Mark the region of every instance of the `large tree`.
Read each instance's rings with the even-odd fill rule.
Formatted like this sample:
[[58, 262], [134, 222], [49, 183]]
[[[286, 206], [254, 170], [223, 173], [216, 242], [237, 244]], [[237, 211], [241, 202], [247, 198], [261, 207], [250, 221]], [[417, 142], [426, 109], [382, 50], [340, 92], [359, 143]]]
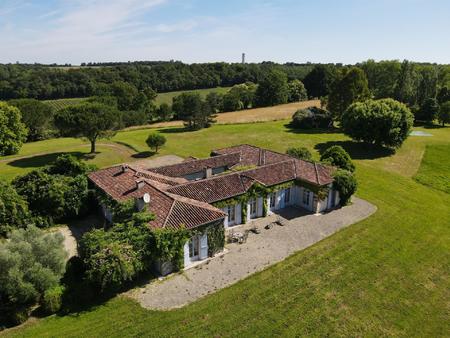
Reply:
[[334, 83], [337, 78], [337, 71], [335, 65], [316, 65], [306, 76], [303, 80], [303, 82], [307, 90], [307, 92], [310, 98], [320, 98], [329, 95]]
[[279, 70], [273, 69], [260, 81], [256, 90], [255, 101], [257, 106], [274, 106], [274, 105], [286, 103], [288, 99], [288, 88], [287, 75]]
[[368, 99], [370, 95], [367, 78], [363, 70], [357, 67], [352, 67], [343, 75], [341, 79], [334, 84], [332, 92], [330, 93], [327, 108], [334, 115], [335, 119], [339, 120], [344, 112], [352, 103]]
[[16, 99], [8, 102], [9, 104], [14, 106], [18, 108], [21, 112], [22, 117], [22, 121], [28, 129], [28, 141], [34, 141], [48, 137], [49, 131], [51, 127], [51, 123], [53, 116], [53, 108], [49, 105], [35, 99]]
[[306, 89], [304, 85], [301, 81], [297, 80], [294, 80], [288, 83], [288, 101], [291, 102], [295, 102], [307, 100], [308, 97]]
[[201, 98], [200, 94], [196, 93], [189, 92], [187, 93], [183, 93], [180, 95], [173, 98], [173, 103], [172, 108], [177, 118], [183, 120], [186, 127], [193, 130], [209, 127], [214, 121], [215, 111], [214, 107], [212, 107], [206, 102]]
[[425, 100], [415, 116], [416, 120], [424, 121], [425, 122], [430, 123], [434, 121], [437, 117], [439, 112], [439, 105], [438, 101], [434, 98], [429, 98]]
[[0, 156], [15, 154], [19, 151], [23, 143], [26, 139], [27, 135], [27, 129], [25, 125], [21, 120], [21, 113], [19, 109], [4, 102], [0, 102]]
[[416, 65], [406, 60], [402, 63], [400, 72], [396, 83], [396, 87], [394, 93], [394, 98], [399, 101], [409, 105], [410, 107], [414, 106], [417, 102], [417, 95], [420, 78], [417, 69]]
[[63, 136], [80, 137], [85, 137], [91, 142], [91, 153], [95, 153], [96, 149], [96, 141], [100, 138], [108, 138], [113, 136], [120, 127], [120, 115], [113, 107], [98, 103], [86, 103], [69, 107], [58, 112], [55, 116], [55, 124]]
[[362, 141], [392, 148], [400, 147], [410, 132], [414, 119], [412, 114], [405, 104], [399, 102], [392, 99], [381, 99], [379, 100], [369, 100], [352, 104], [344, 113], [341, 121], [343, 130], [345, 134], [358, 141]]

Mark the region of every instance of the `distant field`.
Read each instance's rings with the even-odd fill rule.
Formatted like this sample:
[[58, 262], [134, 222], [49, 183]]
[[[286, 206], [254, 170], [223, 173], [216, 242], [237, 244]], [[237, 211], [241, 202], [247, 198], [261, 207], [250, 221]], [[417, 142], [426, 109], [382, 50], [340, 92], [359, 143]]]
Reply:
[[82, 103], [82, 102], [87, 100], [87, 98], [66, 98], [66, 99], [46, 100], [42, 101], [45, 103], [51, 106], [57, 111], [58, 111], [67, 107], [70, 106]]
[[230, 87], [218, 87], [214, 88], [202, 89], [190, 90], [176, 91], [158, 94], [157, 98], [156, 99], [156, 104], [159, 105], [163, 103], [172, 104], [172, 99], [177, 96], [185, 92], [192, 92], [199, 93], [203, 98], [207, 96], [208, 94], [212, 92], [223, 93], [223, 94], [229, 91]]
[[[163, 93], [158, 94], [155, 102], [158, 106], [163, 103], [172, 104], [173, 97], [177, 96], [185, 92], [194, 92], [198, 93], [203, 97], [204, 97], [211, 92], [225, 93], [231, 88], [227, 87], [216, 87], [218, 88], [200, 89], [194, 90], [178, 91]], [[65, 108], [69, 106], [78, 104], [88, 99], [89, 98], [65, 98], [67, 99], [44, 100], [43, 102], [50, 105], [57, 111]]]
[[415, 178], [419, 182], [435, 189], [450, 193], [450, 145], [427, 145], [423, 159], [419, 170]]

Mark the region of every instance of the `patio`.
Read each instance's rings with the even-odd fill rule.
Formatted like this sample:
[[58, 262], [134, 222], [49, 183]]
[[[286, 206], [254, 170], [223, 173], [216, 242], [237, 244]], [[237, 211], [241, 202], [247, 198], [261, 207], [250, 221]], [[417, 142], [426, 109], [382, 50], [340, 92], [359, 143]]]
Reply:
[[[230, 285], [250, 275], [282, 260], [297, 251], [308, 247], [343, 228], [366, 218], [376, 211], [376, 207], [364, 200], [357, 198], [353, 198], [353, 204], [321, 215], [305, 214], [304, 210], [292, 208], [284, 209], [281, 214], [273, 214], [267, 217], [253, 220], [247, 224], [238, 226], [227, 231], [235, 231], [244, 232], [255, 226], [259, 228], [262, 233], [256, 234], [250, 232], [246, 242], [242, 244], [234, 243], [226, 245], [226, 253], [206, 261], [205, 263], [159, 280], [153, 280], [143, 287], [132, 290], [126, 294], [138, 300], [144, 308], [166, 310], [184, 306], [208, 294]], [[269, 229], [263, 228], [268, 224], [277, 220], [278, 215], [283, 217], [284, 226], [274, 225]]]

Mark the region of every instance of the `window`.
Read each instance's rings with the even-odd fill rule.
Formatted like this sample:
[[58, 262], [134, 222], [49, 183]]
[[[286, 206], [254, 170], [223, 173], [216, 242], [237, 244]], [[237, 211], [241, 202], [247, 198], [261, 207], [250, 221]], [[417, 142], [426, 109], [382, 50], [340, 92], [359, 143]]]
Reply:
[[196, 236], [192, 237], [189, 243], [189, 257], [192, 258], [197, 257], [199, 254], [199, 236]]
[[309, 205], [310, 203], [310, 192], [306, 189], [304, 189], [303, 192], [303, 204], [305, 205]]
[[230, 223], [235, 221], [235, 212], [236, 206], [234, 205], [230, 206], [228, 206], [228, 222]]
[[256, 199], [252, 199], [250, 202], [250, 214], [252, 215], [256, 214], [257, 207], [257, 203]]
[[292, 189], [289, 188], [285, 189], [285, 194], [284, 199], [285, 203], [289, 203], [290, 201], [290, 194], [291, 190]]
[[276, 203], [276, 193], [274, 192], [275, 193], [271, 193], [270, 196], [270, 208], [274, 208]]

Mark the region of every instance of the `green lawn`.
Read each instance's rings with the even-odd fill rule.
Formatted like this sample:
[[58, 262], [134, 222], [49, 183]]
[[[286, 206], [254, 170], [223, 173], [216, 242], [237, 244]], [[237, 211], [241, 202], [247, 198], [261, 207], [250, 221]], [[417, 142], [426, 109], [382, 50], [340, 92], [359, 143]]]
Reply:
[[428, 145], [426, 148], [425, 154], [423, 158], [421, 166], [415, 178], [418, 182], [436, 189], [441, 190], [450, 194], [450, 147], [449, 143], [444, 145]]
[[[211, 148], [240, 143], [251, 143], [282, 151], [291, 145], [303, 145], [315, 151], [335, 143], [344, 145], [355, 158], [359, 183], [358, 196], [376, 204], [379, 210], [368, 219], [349, 227], [307, 249], [297, 253], [280, 263], [227, 288], [180, 309], [166, 312], [145, 310], [128, 298], [117, 297], [102, 305], [66, 316], [53, 316], [7, 332], [6, 336], [53, 337], [193, 336], [221, 337], [238, 336], [416, 336], [439, 337], [448, 336], [450, 325], [448, 302], [450, 294], [450, 194], [433, 189], [417, 182], [413, 177], [427, 145], [448, 147], [450, 143], [450, 128], [432, 130], [434, 137], [410, 137], [402, 148], [394, 155], [389, 155], [354, 144], [341, 134], [316, 133], [308, 134], [292, 133], [281, 121], [243, 125], [225, 125], [199, 131], [182, 133], [174, 129], [163, 130], [168, 139], [167, 145], [161, 152], [185, 155], [207, 156]], [[118, 133], [114, 140], [127, 143], [138, 151], [147, 151], [144, 141], [148, 129]], [[449, 159], [449, 151], [430, 156], [427, 150], [423, 166], [439, 171], [434, 158]], [[421, 168], [419, 172], [431, 180], [437, 180], [434, 171]]]

